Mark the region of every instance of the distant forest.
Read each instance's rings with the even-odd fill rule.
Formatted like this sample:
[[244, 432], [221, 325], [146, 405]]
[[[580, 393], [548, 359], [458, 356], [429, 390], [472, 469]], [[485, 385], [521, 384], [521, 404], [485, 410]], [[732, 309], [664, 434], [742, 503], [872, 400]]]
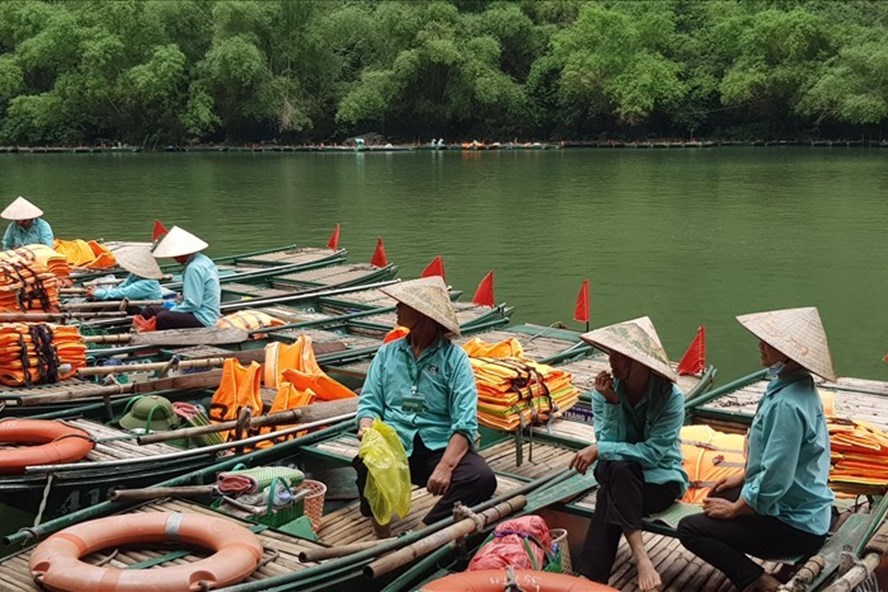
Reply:
[[0, 0], [0, 144], [89, 144], [119, 141], [146, 147], [202, 142], [330, 142], [373, 131], [392, 141], [537, 140], [671, 138], [881, 138], [888, 111], [888, 2], [877, 0], [631, 0], [627, 1], [555, 0]]

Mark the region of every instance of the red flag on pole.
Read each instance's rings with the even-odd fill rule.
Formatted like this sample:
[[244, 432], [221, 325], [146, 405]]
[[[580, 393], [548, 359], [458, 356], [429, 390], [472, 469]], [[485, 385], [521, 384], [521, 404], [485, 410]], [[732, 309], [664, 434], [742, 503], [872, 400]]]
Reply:
[[338, 249], [338, 244], [340, 236], [340, 224], [336, 224], [336, 225], [329, 239], [327, 244], [327, 248], [334, 250]]
[[472, 301], [474, 304], [493, 307], [495, 303], [493, 281], [493, 271], [491, 271], [481, 280], [473, 297]]
[[372, 256], [370, 261], [371, 265], [378, 267], [385, 267], [387, 264], [387, 258], [382, 238], [381, 236], [378, 236], [377, 244], [374, 252]]
[[421, 277], [441, 276], [446, 282], [444, 267], [442, 257], [439, 255], [434, 258], [425, 268], [421, 273]]
[[678, 366], [678, 375], [698, 375], [702, 373], [705, 366], [705, 326], [699, 326], [696, 335], [681, 359]]
[[163, 225], [161, 221], [155, 219], [154, 223], [152, 237], [152, 243], [157, 241], [168, 232], [167, 228]]
[[590, 311], [591, 307], [590, 298], [590, 289], [589, 280], [585, 279], [582, 283], [576, 302], [574, 316], [574, 321], [589, 323], [590, 319]]

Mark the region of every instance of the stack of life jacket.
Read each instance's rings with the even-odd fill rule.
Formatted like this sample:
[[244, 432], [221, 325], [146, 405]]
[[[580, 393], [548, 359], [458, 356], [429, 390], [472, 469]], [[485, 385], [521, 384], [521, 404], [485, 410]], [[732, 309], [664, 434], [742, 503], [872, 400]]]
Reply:
[[55, 253], [45, 245], [32, 245], [12, 250], [0, 251], [0, 312], [23, 312], [32, 311], [53, 312], [58, 311], [59, 281], [57, 273], [63, 272], [57, 269], [55, 274], [46, 266], [53, 261], [53, 257], [42, 257], [46, 252]]
[[86, 366], [86, 347], [77, 327], [71, 326], [40, 323], [2, 323], [0, 327], [0, 383], [9, 386], [27, 386], [54, 383], [71, 377], [81, 368]]
[[475, 378], [479, 396], [478, 409], [478, 422], [485, 426], [506, 431], [512, 431], [531, 425], [545, 422], [569, 409], [577, 402], [580, 392], [571, 384], [572, 375], [563, 370], [535, 362], [524, 356], [523, 350], [518, 340], [512, 339], [489, 345], [476, 337], [462, 346], [469, 356]]
[[44, 268], [56, 277], [60, 279], [65, 279], [69, 277], [71, 273], [71, 268], [65, 256], [46, 245], [42, 244], [32, 244], [4, 251], [0, 251], [0, 261], [14, 261], [28, 263], [36, 263]]
[[54, 250], [65, 257], [68, 264], [72, 267], [91, 269], [109, 269], [117, 266], [117, 261], [112, 252], [94, 240], [86, 241], [79, 239], [64, 240], [55, 239], [53, 246]]
[[888, 485], [888, 432], [863, 421], [841, 419], [836, 416], [834, 393], [830, 392], [820, 391], [830, 437], [831, 457], [830, 486], [836, 493], [851, 495], [872, 494], [884, 494]]

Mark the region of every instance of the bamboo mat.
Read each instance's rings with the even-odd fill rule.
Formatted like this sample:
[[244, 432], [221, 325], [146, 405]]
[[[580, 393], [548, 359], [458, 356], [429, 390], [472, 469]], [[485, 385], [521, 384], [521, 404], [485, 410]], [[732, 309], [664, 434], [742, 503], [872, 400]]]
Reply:
[[[594, 388], [595, 375], [602, 371], [610, 371], [607, 355], [601, 354], [590, 357], [557, 366], [573, 374], [573, 383], [582, 393], [591, 392]], [[701, 378], [694, 376], [679, 376], [677, 384], [680, 390], [686, 395], [699, 385]], [[677, 363], [671, 362], [673, 369], [677, 369]]]
[[567, 468], [574, 454], [573, 450], [541, 441], [531, 444], [525, 439], [522, 445], [523, 461], [520, 466], [516, 466], [516, 448], [514, 440], [510, 439], [479, 451], [494, 471], [515, 475], [531, 480], [559, 472]]
[[221, 285], [222, 292], [239, 294], [256, 298], [266, 298], [287, 296], [293, 293], [292, 290], [278, 289], [265, 287], [258, 285], [248, 284], [236, 282], [226, 282]]
[[271, 267], [296, 264], [322, 260], [329, 257], [332, 252], [330, 249], [322, 248], [307, 247], [250, 256], [236, 259], [236, 265], [239, 267]]
[[[822, 382], [816, 386], [821, 391], [835, 393], [836, 410], [839, 417], [866, 421], [888, 431], [888, 381], [880, 381], [851, 378], [840, 378], [837, 383]], [[751, 416], [755, 414], [757, 405], [767, 387], [768, 381], [762, 380], [725, 395], [704, 405], [701, 409], [724, 411], [743, 414]]]
[[[463, 326], [491, 314], [491, 309], [470, 303], [462, 302], [454, 302], [453, 306], [455, 310], [459, 324]], [[364, 323], [378, 325], [386, 327], [395, 327], [397, 315], [395, 311], [390, 311], [361, 318], [359, 322]], [[461, 342], [466, 340], [457, 340]]]
[[[298, 561], [299, 552], [320, 547], [317, 543], [293, 537], [267, 529], [257, 535], [265, 548], [264, 559], [270, 560], [254, 572], [246, 581], [261, 580], [309, 567], [316, 564], [312, 563], [303, 564]], [[28, 563], [30, 556], [30, 550], [0, 561], [0, 588], [5, 592], [37, 592], [41, 590], [31, 579]], [[122, 569], [134, 564], [166, 555], [173, 547], [154, 546], [150, 548], [121, 548], [106, 565]], [[183, 500], [168, 499], [136, 509], [132, 512], [179, 512], [220, 516], [215, 511], [200, 505]], [[210, 553], [193, 550], [189, 554], [148, 569], [158, 569], [163, 567], [188, 564], [205, 557]], [[84, 561], [94, 564], [107, 559], [113, 553], [113, 549], [108, 549], [86, 557]], [[252, 524], [229, 517], [249, 528]]]
[[[370, 519], [361, 515], [358, 502], [354, 502], [323, 517], [317, 533], [319, 540], [329, 545], [334, 546], [358, 542], [376, 540]], [[393, 522], [392, 529], [395, 534], [415, 528], [440, 497], [429, 494], [425, 488], [413, 487], [411, 508], [407, 517]], [[520, 481], [497, 475], [498, 486], [495, 495], [500, 495], [517, 488], [521, 485]]]
[[[100, 461], [122, 459], [128, 459], [180, 452], [182, 449], [163, 443], [140, 445], [134, 439], [119, 440], [97, 443], [94, 448], [86, 457], [85, 461]], [[75, 427], [85, 430], [97, 439], [101, 439], [130, 436], [130, 432], [107, 426], [97, 422], [85, 419], [76, 419], [65, 422]]]
[[324, 267], [281, 275], [270, 278], [272, 287], [279, 288], [291, 287], [295, 284], [310, 284], [314, 286], [327, 286], [357, 281], [366, 276], [375, 275], [380, 269], [368, 264], [339, 264]]

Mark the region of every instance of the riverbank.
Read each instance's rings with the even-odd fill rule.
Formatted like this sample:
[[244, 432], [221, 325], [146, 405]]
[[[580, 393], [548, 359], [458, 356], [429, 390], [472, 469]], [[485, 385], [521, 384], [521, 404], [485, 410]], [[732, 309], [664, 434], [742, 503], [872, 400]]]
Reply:
[[611, 148], [660, 149], [734, 147], [776, 147], [783, 146], [839, 148], [853, 147], [872, 148], [888, 148], [888, 140], [875, 141], [849, 140], [759, 140], [739, 141], [735, 140], [643, 141], [568, 141], [544, 143], [540, 142], [524, 143], [471, 143], [438, 145], [420, 144], [386, 144], [358, 147], [351, 145], [280, 145], [276, 144], [167, 146], [161, 148], [147, 149], [135, 146], [0, 146], [0, 153], [40, 154], [57, 153], [121, 153], [150, 152], [325, 152], [333, 153], [425, 151], [439, 151], [443, 150], [476, 152], [481, 151], [546, 150], [588, 148], [604, 149]]

